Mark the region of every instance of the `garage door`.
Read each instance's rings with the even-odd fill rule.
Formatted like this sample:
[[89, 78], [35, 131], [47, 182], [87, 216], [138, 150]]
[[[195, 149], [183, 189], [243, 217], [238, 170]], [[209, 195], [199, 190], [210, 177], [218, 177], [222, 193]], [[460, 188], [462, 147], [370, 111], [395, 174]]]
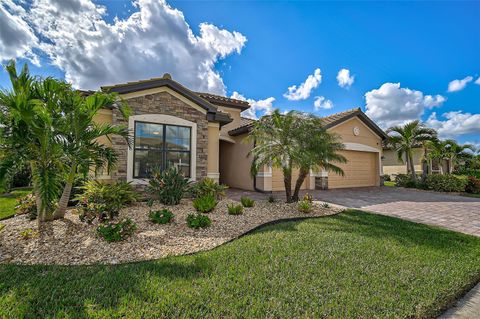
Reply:
[[343, 169], [345, 176], [341, 176], [331, 172], [328, 173], [328, 187], [331, 188], [364, 187], [369, 186], [374, 186], [378, 185], [378, 153], [354, 151], [341, 151], [340, 153], [347, 158], [348, 162], [344, 164], [335, 164]]
[[[283, 174], [282, 170], [277, 168], [273, 168], [272, 171], [272, 190], [275, 191], [283, 191], [285, 190], [284, 183]], [[292, 173], [292, 191], [295, 187], [295, 184], [297, 180], [299, 172], [298, 169], [294, 169]], [[308, 178], [306, 178], [301, 187], [301, 189], [306, 189], [307, 181]]]

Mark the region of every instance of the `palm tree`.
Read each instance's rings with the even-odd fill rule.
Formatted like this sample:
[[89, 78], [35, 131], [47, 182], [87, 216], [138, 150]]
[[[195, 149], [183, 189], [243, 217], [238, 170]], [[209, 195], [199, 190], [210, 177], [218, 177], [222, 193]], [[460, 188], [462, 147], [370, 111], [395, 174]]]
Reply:
[[435, 140], [427, 141], [426, 145], [429, 151], [428, 150], [427, 158], [430, 162], [430, 163], [434, 160], [438, 161], [439, 165], [440, 174], [443, 174], [443, 163], [446, 159], [447, 158], [446, 147], [446, 143], [447, 142], [436, 139]]
[[102, 108], [110, 107], [118, 109], [122, 114], [124, 118], [128, 118], [129, 108], [124, 104], [119, 102], [116, 94], [96, 93], [87, 97], [74, 90], [70, 89], [63, 92], [61, 105], [64, 116], [60, 127], [62, 135], [64, 138], [63, 143], [67, 161], [68, 171], [63, 192], [54, 215], [54, 219], [63, 218], [67, 208], [74, 180], [79, 172], [86, 174], [89, 170], [102, 168], [106, 167], [109, 172], [116, 163], [117, 159], [117, 155], [112, 147], [99, 143], [99, 138], [105, 137], [109, 140], [112, 135], [120, 136], [128, 140], [129, 135], [128, 128], [122, 125], [102, 124], [95, 123], [94, 118]]
[[1, 90], [0, 95], [0, 130], [2, 137], [3, 158], [0, 164], [0, 180], [3, 181], [17, 164], [22, 162], [30, 164], [34, 192], [36, 196], [38, 219], [39, 223], [52, 218], [52, 214], [61, 186], [61, 172], [63, 172], [63, 152], [61, 138], [55, 128], [58, 124], [62, 115], [59, 106], [59, 94], [64, 88], [65, 84], [51, 78], [41, 79], [30, 76], [26, 63], [20, 73], [17, 73], [14, 61], [7, 63], [6, 69], [11, 79], [12, 90]]
[[[254, 142], [254, 146], [250, 153], [254, 158], [251, 170], [253, 177], [261, 167], [270, 166], [282, 169], [287, 202], [298, 201], [298, 195], [301, 185], [311, 169], [315, 170], [322, 168], [343, 174], [342, 170], [329, 161], [346, 162], [345, 158], [336, 152], [344, 147], [337, 136], [329, 133], [325, 130], [320, 119], [313, 116], [292, 111], [283, 115], [276, 109], [271, 115], [265, 116], [255, 123], [251, 132], [247, 139]], [[292, 169], [299, 169], [299, 175], [295, 184], [294, 193], [292, 197]]]
[[398, 159], [403, 162], [404, 155], [406, 159], [407, 171], [412, 176], [412, 180], [416, 182], [417, 180], [413, 160], [413, 149], [425, 141], [429, 141], [435, 139], [436, 135], [436, 130], [425, 127], [420, 121], [416, 120], [401, 126], [395, 126], [388, 129], [387, 131], [389, 135], [389, 141], [397, 153]]
[[448, 173], [452, 173], [459, 160], [467, 158], [469, 154], [465, 151], [469, 150], [473, 152], [476, 150], [472, 145], [468, 144], [460, 145], [455, 140], [449, 139], [444, 142], [447, 160], [448, 166]]

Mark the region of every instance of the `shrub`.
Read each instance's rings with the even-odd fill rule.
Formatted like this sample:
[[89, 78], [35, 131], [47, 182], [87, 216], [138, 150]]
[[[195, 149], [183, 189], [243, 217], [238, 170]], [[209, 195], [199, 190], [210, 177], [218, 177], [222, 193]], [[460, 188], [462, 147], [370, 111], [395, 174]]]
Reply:
[[136, 223], [130, 218], [127, 218], [117, 222], [112, 222], [112, 221], [100, 224], [97, 228], [97, 233], [108, 242], [115, 242], [120, 241], [125, 239], [133, 234], [137, 227]]
[[230, 215], [239, 215], [243, 214], [243, 206], [239, 204], [236, 204], [232, 203], [227, 205], [228, 213]]
[[80, 188], [83, 192], [77, 198], [78, 202], [77, 207], [80, 214], [79, 216], [80, 220], [90, 223], [97, 218], [101, 221], [108, 219], [112, 219], [117, 215], [121, 208], [138, 200], [138, 194], [133, 189], [130, 183], [123, 181], [119, 181], [110, 184], [93, 180], [86, 183]]
[[35, 220], [37, 217], [37, 213], [36, 200], [35, 195], [31, 194], [25, 195], [27, 196], [22, 197], [17, 200], [17, 203], [14, 209], [16, 215], [26, 215], [29, 220]]
[[303, 201], [307, 201], [311, 203], [313, 203], [313, 199], [312, 195], [311, 195], [307, 193], [303, 196], [303, 200], [302, 198]]
[[147, 191], [160, 201], [162, 204], [169, 205], [175, 205], [179, 204], [185, 193], [189, 185], [189, 180], [183, 176], [183, 174], [178, 169], [174, 167], [170, 167], [169, 169], [162, 171], [158, 169], [154, 169], [150, 178], [148, 188], [147, 186]]
[[32, 228], [28, 228], [20, 232], [20, 237], [21, 235], [22, 239], [27, 240], [38, 236], [38, 232], [32, 229]]
[[410, 174], [397, 174], [395, 178], [395, 185], [398, 187], [415, 187], [414, 183]]
[[248, 197], [241, 197], [240, 202], [241, 200], [241, 204], [245, 207], [253, 207], [255, 202], [254, 200]]
[[149, 217], [150, 221], [157, 224], [165, 224], [170, 223], [173, 219], [174, 215], [170, 210], [166, 209], [161, 209], [163, 210], [151, 211], [150, 210]]
[[387, 174], [384, 174], [383, 176], [383, 180], [386, 181], [391, 181], [391, 176]]
[[297, 208], [300, 212], [306, 213], [310, 213], [312, 211], [313, 207], [313, 203], [307, 200], [303, 200], [299, 202]]
[[322, 208], [330, 208], [330, 207], [329, 203], [324, 202], [322, 205]]
[[465, 186], [465, 191], [468, 193], [476, 194], [480, 194], [480, 179], [473, 176], [468, 176], [467, 183], [466, 188]]
[[186, 219], [187, 225], [188, 227], [196, 229], [201, 228], [209, 227], [212, 223], [209, 217], [205, 215], [199, 214], [189, 214]]
[[467, 184], [466, 180], [451, 174], [439, 175], [431, 175], [427, 176], [426, 183], [425, 183], [427, 188], [432, 190], [446, 192], [461, 192], [465, 191], [465, 188]]
[[191, 188], [192, 197], [197, 198], [202, 197], [210, 195], [214, 197], [215, 199], [219, 200], [225, 196], [225, 191], [229, 186], [219, 184], [211, 178], [204, 178], [203, 180], [194, 184]]
[[276, 198], [272, 195], [269, 195], [268, 200], [269, 203], [275, 203], [276, 202]]
[[212, 211], [216, 206], [217, 202], [214, 196], [212, 195], [205, 195], [207, 196], [200, 197], [193, 200], [193, 205], [197, 212], [202, 213], [208, 213]]

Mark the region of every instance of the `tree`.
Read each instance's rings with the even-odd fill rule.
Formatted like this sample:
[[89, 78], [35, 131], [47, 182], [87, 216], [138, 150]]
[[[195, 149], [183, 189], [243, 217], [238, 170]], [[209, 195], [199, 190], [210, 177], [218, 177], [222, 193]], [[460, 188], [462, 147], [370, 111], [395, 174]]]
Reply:
[[439, 165], [440, 174], [443, 174], [443, 162], [446, 160], [447, 156], [446, 146], [446, 142], [436, 139], [435, 140], [429, 141], [428, 140], [426, 144], [429, 151], [428, 150], [427, 158], [430, 162], [434, 160], [438, 161]]
[[470, 154], [465, 151], [469, 150], [473, 152], [475, 151], [473, 146], [469, 144], [460, 145], [454, 140], [451, 139], [444, 141], [445, 152], [447, 160], [448, 166], [448, 173], [452, 173], [456, 165], [458, 164], [459, 160], [468, 158]]
[[403, 162], [404, 155], [406, 159], [407, 171], [412, 176], [412, 180], [416, 182], [417, 180], [413, 160], [413, 149], [426, 141], [430, 141], [436, 139], [436, 130], [425, 127], [420, 121], [416, 120], [401, 126], [395, 126], [388, 129], [387, 132], [389, 135], [389, 140], [397, 154], [399, 160]]
[[[320, 118], [292, 111], [286, 114], [282, 114], [276, 109], [271, 115], [262, 117], [259, 121], [255, 122], [251, 132], [247, 139], [254, 142], [254, 146], [249, 153], [254, 156], [251, 171], [254, 177], [260, 168], [266, 166], [278, 167], [282, 169], [287, 202], [298, 201], [298, 194], [301, 185], [311, 169], [316, 170], [322, 168], [343, 174], [342, 170], [329, 161], [346, 162], [345, 158], [336, 152], [344, 147], [339, 141], [338, 136], [328, 133], [324, 128]], [[299, 169], [299, 175], [295, 184], [294, 193], [292, 197], [292, 173], [293, 169]]]
[[101, 109], [108, 107], [120, 110], [124, 118], [128, 118], [129, 109], [125, 104], [118, 102], [118, 98], [116, 94], [95, 93], [87, 97], [70, 88], [64, 91], [61, 98], [61, 106], [64, 116], [62, 122], [59, 126], [63, 140], [63, 144], [66, 157], [66, 165], [68, 168], [63, 192], [54, 215], [54, 219], [63, 218], [67, 208], [74, 180], [79, 172], [86, 174], [92, 169], [97, 170], [100, 168], [105, 168], [109, 171], [113, 168], [117, 160], [117, 155], [112, 147], [99, 142], [99, 139], [103, 137], [111, 141], [110, 137], [114, 135], [120, 136], [128, 140], [129, 135], [128, 128], [122, 125], [103, 124], [99, 124], [94, 121], [95, 117]]
[[18, 163], [28, 163], [31, 169], [33, 189], [36, 199], [38, 219], [39, 223], [51, 219], [53, 210], [61, 187], [61, 173], [63, 169], [63, 156], [62, 139], [55, 128], [59, 123], [62, 116], [59, 106], [59, 92], [65, 89], [65, 84], [52, 78], [41, 79], [30, 76], [26, 63], [18, 75], [14, 61], [10, 61], [6, 67], [12, 86], [12, 90], [1, 90], [0, 95], [0, 130], [2, 138], [2, 145], [3, 157], [0, 166], [0, 180], [4, 181]]

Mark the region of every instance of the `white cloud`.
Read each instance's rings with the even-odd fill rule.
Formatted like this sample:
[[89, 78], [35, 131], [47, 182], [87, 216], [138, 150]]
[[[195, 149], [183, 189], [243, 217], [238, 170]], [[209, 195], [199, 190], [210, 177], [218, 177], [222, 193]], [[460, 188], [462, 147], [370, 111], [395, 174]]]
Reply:
[[480, 85], [480, 75], [474, 83], [478, 85]]
[[350, 75], [350, 70], [346, 69], [341, 69], [338, 73], [336, 78], [339, 86], [343, 88], [349, 88], [354, 82], [355, 75]]
[[195, 35], [187, 23], [182, 12], [169, 6], [164, 0], [140, 0], [133, 2], [137, 10], [125, 19], [116, 19], [110, 24], [105, 21], [106, 8], [95, 4], [90, 0], [34, 0], [22, 18], [43, 40], [37, 47], [51, 59], [52, 63], [65, 72], [67, 80], [77, 87], [85, 89], [97, 89], [100, 85], [113, 84], [160, 76], [167, 71], [175, 79], [193, 90], [206, 91], [219, 94], [225, 94], [225, 86], [220, 75], [215, 69], [215, 63], [233, 53], [240, 53], [247, 39], [240, 32], [231, 32], [207, 23], [201, 23], [199, 35]]
[[381, 126], [385, 128], [418, 119], [423, 115], [425, 110], [442, 104], [446, 99], [440, 95], [424, 95], [423, 92], [400, 87], [400, 83], [385, 83], [379, 88], [365, 93], [366, 103], [366, 114], [374, 120]]
[[442, 116], [446, 120], [439, 120], [436, 113], [434, 112], [430, 115], [426, 122], [426, 125], [435, 129], [436, 129], [440, 137], [445, 138], [453, 138], [457, 137], [461, 135], [470, 134], [480, 134], [480, 114], [463, 113], [462, 111], [453, 111], [451, 112], [443, 113]]
[[318, 111], [321, 109], [332, 109], [333, 107], [333, 102], [330, 100], [329, 100], [322, 96], [316, 96], [314, 102], [314, 108], [317, 112]]
[[33, 52], [33, 48], [38, 44], [38, 40], [30, 26], [21, 17], [25, 15], [25, 9], [9, 0], [4, 0], [0, 2], [0, 61], [7, 60], [19, 57], [28, 59], [34, 64], [39, 65], [39, 61], [37, 55]]
[[288, 92], [284, 94], [284, 97], [291, 101], [302, 100], [309, 98], [312, 90], [318, 87], [322, 80], [321, 70], [318, 68], [314, 70], [314, 74], [308, 76], [306, 80], [301, 84], [298, 87], [295, 85], [288, 87]]
[[448, 92], [454, 92], [459, 91], [464, 89], [467, 84], [473, 80], [473, 78], [472, 76], [468, 76], [463, 79], [458, 80], [458, 79], [451, 81], [448, 85]]
[[273, 103], [276, 99], [273, 97], [269, 97], [265, 99], [261, 100], [247, 99], [241, 94], [235, 91], [231, 96], [231, 98], [246, 101], [250, 104], [250, 108], [247, 110], [242, 112], [242, 116], [249, 118], [256, 119], [264, 115], [270, 114], [273, 110]]

